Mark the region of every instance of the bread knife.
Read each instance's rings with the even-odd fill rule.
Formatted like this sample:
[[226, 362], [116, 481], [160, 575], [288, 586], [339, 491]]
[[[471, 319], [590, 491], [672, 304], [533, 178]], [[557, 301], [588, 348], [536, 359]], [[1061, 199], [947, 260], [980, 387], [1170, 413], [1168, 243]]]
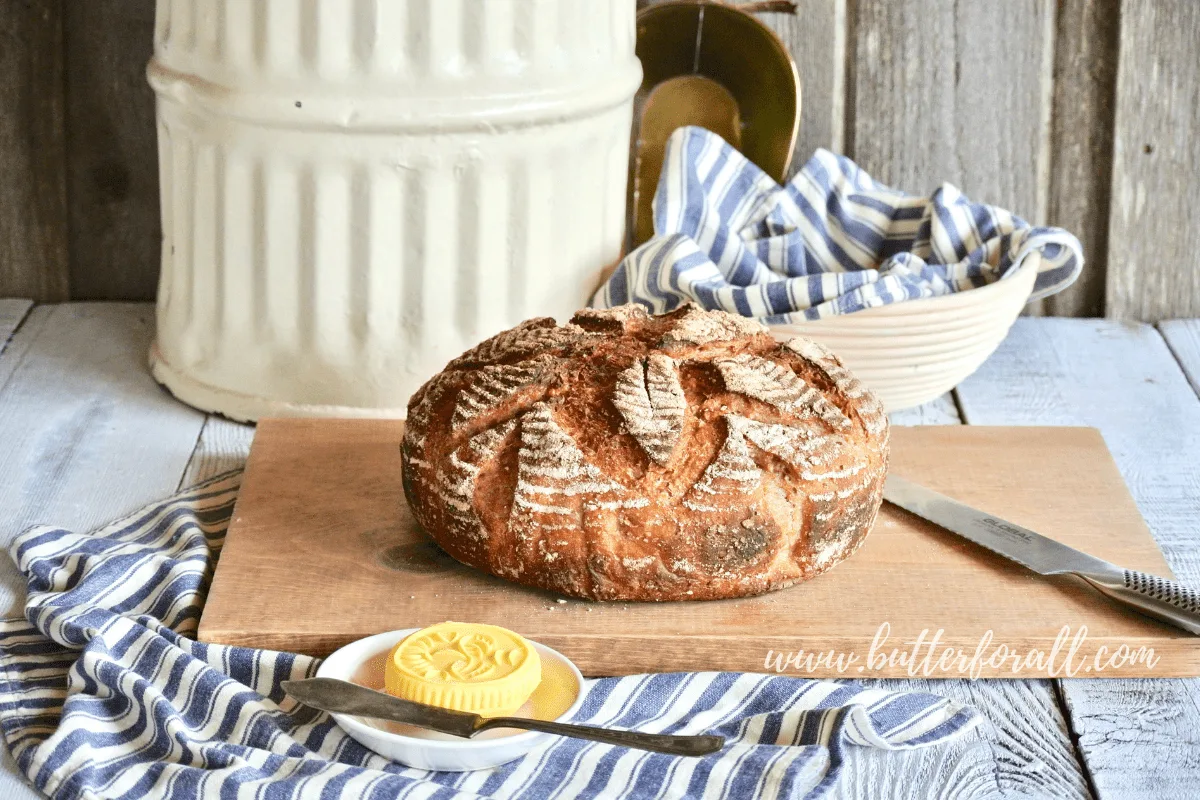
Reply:
[[888, 475], [883, 496], [889, 502], [1042, 575], [1074, 574], [1104, 594], [1141, 612], [1200, 636], [1200, 592], [1172, 580], [1120, 567], [1082, 552], [1016, 524], [986, 513], [895, 475]]

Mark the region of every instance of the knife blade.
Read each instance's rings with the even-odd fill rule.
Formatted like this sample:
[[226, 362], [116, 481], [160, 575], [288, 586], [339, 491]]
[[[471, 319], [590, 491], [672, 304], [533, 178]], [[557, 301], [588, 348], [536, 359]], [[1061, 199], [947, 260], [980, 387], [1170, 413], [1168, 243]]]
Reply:
[[681, 756], [702, 756], [720, 751], [726, 742], [720, 735], [683, 735], [647, 733], [519, 717], [485, 718], [480, 715], [427, 705], [403, 699], [339, 679], [318, 677], [302, 680], [286, 681], [281, 684], [284, 691], [304, 705], [330, 712], [369, 717], [405, 723], [469, 739], [476, 733], [494, 728], [516, 728]]
[[887, 501], [974, 542], [1041, 575], [1054, 575], [1082, 570], [1103, 574], [1120, 574], [1121, 570], [1113, 564], [1091, 556], [1026, 528], [988, 514], [895, 475], [888, 475], [883, 495]]
[[898, 476], [888, 474], [883, 495], [885, 500], [1041, 575], [1074, 574], [1108, 596], [1133, 607], [1137, 610], [1194, 634], [1200, 634], [1200, 592], [1171, 580], [1124, 568], [1082, 552], [1017, 524], [979, 510]]
[[282, 688], [302, 704], [328, 712], [370, 717], [409, 724], [461, 737], [470, 737], [484, 721], [480, 715], [422, 704], [337, 679], [320, 677], [283, 682]]

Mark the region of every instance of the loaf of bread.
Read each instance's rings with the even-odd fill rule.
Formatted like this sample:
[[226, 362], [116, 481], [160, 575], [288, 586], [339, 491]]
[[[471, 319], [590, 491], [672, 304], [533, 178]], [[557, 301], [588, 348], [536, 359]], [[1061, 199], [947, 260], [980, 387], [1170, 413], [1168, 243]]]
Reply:
[[882, 405], [826, 348], [804, 338], [778, 344], [762, 324], [746, 318], [691, 306], [652, 318], [638, 305], [580, 312], [564, 327], [549, 318], [533, 319], [497, 335], [457, 358], [412, 396], [403, 445], [403, 486], [416, 519], [441, 547], [459, 561], [509, 580], [573, 596], [605, 600], [701, 600], [758, 594], [818, 575], [850, 555], [861, 544], [878, 512], [887, 464], [889, 427]]

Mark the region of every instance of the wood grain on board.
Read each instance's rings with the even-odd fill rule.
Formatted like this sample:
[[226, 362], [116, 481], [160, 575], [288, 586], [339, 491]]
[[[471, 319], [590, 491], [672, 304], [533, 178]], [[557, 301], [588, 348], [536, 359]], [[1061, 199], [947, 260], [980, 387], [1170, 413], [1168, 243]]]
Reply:
[[[789, 670], [819, 677], [964, 677], [953, 669], [916, 670], [903, 663], [870, 661], [873, 641], [884, 622], [891, 628], [875, 655], [942, 628], [946, 645], [972, 652], [990, 628], [999, 647], [1050, 650], [1062, 626], [1089, 631], [1077, 652], [1082, 660], [1101, 646], [1153, 647], [1158, 664], [1126, 667], [1126, 675], [1200, 674], [1200, 641], [1099, 598], [1073, 578], [1044, 579], [888, 505], [856, 556], [815, 580], [757, 598], [701, 603], [558, 603], [559, 596], [500, 580], [457, 564], [432, 544], [411, 519], [401, 489], [399, 446], [403, 424], [397, 421], [269, 420], [260, 422], [239, 500], [200, 626], [202, 640], [322, 655], [359, 637], [399, 627], [429, 625], [465, 612], [479, 621], [506, 625], [564, 652], [588, 675], [680, 670], [764, 670], [768, 651], [857, 654], [847, 669], [819, 663]], [[1167, 569], [1095, 431], [1084, 429], [1024, 429], [924, 426], [893, 429], [891, 469], [1116, 563], [1164, 575]], [[976, 676], [1015, 676], [1003, 659], [980, 664]], [[1053, 675], [1055, 668], [1044, 664], [1016, 676]]]
[[0, 2], [0, 295], [26, 296], [42, 302], [65, 300], [68, 295], [68, 227], [63, 77], [63, 0], [40, 0], [36, 2]]
[[[1100, 430], [1141, 513], [1177, 576], [1193, 586], [1200, 586], [1200, 538], [1196, 522], [1200, 515], [1200, 401], [1160, 335], [1150, 326], [1096, 320], [1020, 319], [991, 359], [956, 390], [968, 423], [987, 425], [1092, 425]], [[1200, 680], [1145, 681], [1076, 679], [1059, 683], [1081, 751], [1100, 798], [1127, 799], [1195, 798], [1200, 779]]]
[[1200, 4], [1190, 0], [1123, 0], [1121, 7], [1111, 209], [1108, 237], [1106, 316], [1155, 322], [1170, 317], [1200, 316], [1200, 271], [1195, 267], [1200, 245], [1200, 183], [1197, 179], [1197, 166], [1200, 162], [1200, 12]]

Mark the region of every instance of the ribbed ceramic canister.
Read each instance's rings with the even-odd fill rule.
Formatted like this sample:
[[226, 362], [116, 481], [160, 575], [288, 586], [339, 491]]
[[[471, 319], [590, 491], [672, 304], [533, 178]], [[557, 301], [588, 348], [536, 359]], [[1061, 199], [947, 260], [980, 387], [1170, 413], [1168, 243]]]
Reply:
[[581, 307], [621, 249], [632, 102], [641, 74], [634, 52], [635, 0], [158, 0], [154, 57], [147, 72], [157, 95], [163, 246], [152, 368], [156, 377], [185, 402], [239, 419], [281, 415], [402, 416], [410, 394], [447, 361], [482, 339], [533, 315], [564, 317]]

